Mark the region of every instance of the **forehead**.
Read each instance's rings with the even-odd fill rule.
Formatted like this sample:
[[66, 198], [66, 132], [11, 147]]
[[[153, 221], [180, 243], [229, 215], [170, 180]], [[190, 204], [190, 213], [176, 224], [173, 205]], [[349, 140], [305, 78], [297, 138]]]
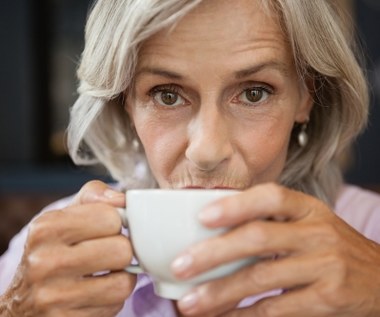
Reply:
[[172, 27], [161, 31], [149, 38], [142, 46], [139, 56], [139, 65], [155, 64], [163, 60], [178, 61], [202, 62], [207, 58], [211, 64], [228, 62], [228, 65], [233, 65], [243, 59], [248, 60], [252, 63], [266, 58], [275, 59], [282, 63], [292, 64], [292, 55], [286, 39], [280, 27], [277, 16], [262, 6], [262, 0], [205, 0]]

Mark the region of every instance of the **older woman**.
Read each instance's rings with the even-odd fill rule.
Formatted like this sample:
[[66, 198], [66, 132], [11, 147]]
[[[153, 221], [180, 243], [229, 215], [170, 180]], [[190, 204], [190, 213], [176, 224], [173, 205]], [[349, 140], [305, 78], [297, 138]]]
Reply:
[[[332, 1], [274, 0], [169, 0], [163, 1], [99, 0], [93, 8], [86, 28], [86, 44], [78, 74], [80, 79], [79, 98], [73, 108], [69, 132], [69, 149], [76, 164], [102, 162], [119, 183], [115, 188], [96, 181], [86, 184], [76, 196], [52, 205], [15, 238], [0, 263], [1, 287], [3, 291], [0, 307], [1, 316], [249, 316], [380, 316], [380, 198], [375, 194], [343, 184], [338, 162], [342, 152], [365, 125], [368, 100], [365, 80], [342, 29]], [[157, 297], [147, 276], [136, 277], [123, 271], [133, 258], [128, 237], [120, 233], [121, 221], [116, 208], [127, 205], [122, 188], [154, 186], [165, 188], [232, 188], [241, 190], [240, 194], [223, 199], [201, 212], [198, 219], [208, 227], [228, 226], [233, 228], [229, 233], [193, 246], [179, 255], [171, 267], [178, 278], [187, 279], [220, 264], [239, 258], [256, 255], [276, 255], [224, 278], [199, 285], [176, 303]]]

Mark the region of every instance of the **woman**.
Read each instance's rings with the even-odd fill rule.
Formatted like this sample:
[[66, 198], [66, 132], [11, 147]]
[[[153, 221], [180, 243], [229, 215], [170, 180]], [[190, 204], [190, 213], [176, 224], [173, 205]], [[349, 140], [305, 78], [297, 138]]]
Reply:
[[[342, 30], [332, 1], [248, 0], [197, 0], [155, 1], [99, 0], [93, 8], [87, 24], [85, 49], [79, 69], [80, 95], [73, 108], [69, 132], [69, 148], [74, 161], [79, 164], [103, 163], [120, 184], [112, 188], [98, 181], [87, 183], [76, 196], [57, 203], [33, 221], [12, 243], [8, 252], [2, 257], [0, 269], [3, 292], [1, 299], [1, 316], [349, 316], [380, 316], [380, 197], [357, 188], [343, 185], [338, 158], [366, 123], [368, 101], [365, 81]], [[120, 234], [121, 221], [115, 208], [127, 205], [121, 187], [152, 187], [165, 188], [233, 188], [241, 190], [241, 194], [220, 200], [199, 214], [200, 222], [209, 227], [227, 226], [235, 228], [228, 233], [185, 250], [171, 265], [178, 278], [186, 279], [230, 260], [253, 255], [266, 255], [268, 259], [225, 278], [200, 285], [176, 303], [154, 296], [149, 278], [144, 276], [135, 277], [123, 271], [132, 259], [131, 245], [127, 236]]]

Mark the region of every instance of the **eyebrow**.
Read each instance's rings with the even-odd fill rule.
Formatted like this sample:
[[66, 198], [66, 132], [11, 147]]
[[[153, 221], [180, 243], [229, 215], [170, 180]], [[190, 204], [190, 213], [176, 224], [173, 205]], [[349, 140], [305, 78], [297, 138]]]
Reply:
[[[235, 71], [235, 79], [242, 79], [268, 68], [277, 70], [288, 78], [289, 72], [287, 65], [283, 63], [276, 61], [269, 61], [257, 65], [251, 66], [241, 70]], [[156, 75], [170, 79], [175, 80], [181, 80], [185, 77], [176, 72], [154, 67], [143, 67], [136, 73], [136, 77], [137, 77], [144, 73]]]
[[281, 62], [275, 61], [269, 61], [240, 70], [235, 73], [235, 77], [236, 79], [240, 79], [244, 78], [268, 68], [269, 69], [274, 69], [278, 71], [288, 78], [289, 74], [289, 71], [287, 65], [287, 64]]
[[171, 71], [166, 70], [158, 68], [150, 67], [145, 67], [141, 69], [136, 73], [136, 77], [137, 77], [142, 74], [146, 73], [156, 75], [170, 79], [174, 79], [179, 80], [183, 79], [184, 77], [178, 73]]

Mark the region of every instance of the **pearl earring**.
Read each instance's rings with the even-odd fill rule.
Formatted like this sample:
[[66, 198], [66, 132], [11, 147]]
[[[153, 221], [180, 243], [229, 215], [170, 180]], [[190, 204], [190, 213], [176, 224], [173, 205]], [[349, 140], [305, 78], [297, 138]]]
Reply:
[[133, 125], [131, 126], [131, 130], [132, 138], [131, 143], [133, 151], [138, 152], [139, 152], [140, 148], [140, 144], [138, 136], [136, 131]]
[[138, 152], [140, 148], [140, 144], [136, 137], [134, 137], [132, 141], [132, 147], [135, 152]]
[[302, 124], [301, 129], [298, 135], [297, 140], [298, 138], [298, 143], [301, 148], [304, 148], [308, 143], [308, 134], [306, 132], [307, 126], [307, 122], [306, 122]]

